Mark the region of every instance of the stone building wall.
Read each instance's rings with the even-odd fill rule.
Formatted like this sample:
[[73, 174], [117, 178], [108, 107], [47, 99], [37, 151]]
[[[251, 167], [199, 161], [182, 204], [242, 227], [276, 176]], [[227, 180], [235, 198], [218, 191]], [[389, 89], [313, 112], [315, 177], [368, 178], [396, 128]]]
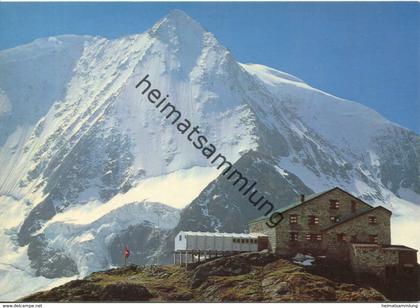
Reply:
[[[298, 252], [306, 252], [323, 253], [326, 249], [322, 244], [324, 238], [320, 241], [314, 241], [306, 239], [307, 234], [321, 234], [323, 229], [336, 224], [330, 221], [330, 216], [335, 216], [342, 220], [358, 214], [367, 209], [371, 209], [371, 206], [363, 202], [339, 189], [336, 188], [331, 191], [288, 210], [283, 212], [284, 218], [275, 228], [270, 228], [265, 224], [265, 220], [250, 223], [250, 232], [261, 232], [267, 234], [274, 251], [284, 255], [289, 255]], [[309, 215], [317, 216], [320, 224], [314, 225], [309, 225]], [[330, 209], [330, 200], [339, 200], [339, 205], [338, 209]], [[290, 215], [297, 215], [297, 224], [290, 224]], [[297, 241], [290, 241], [290, 232], [297, 232]], [[352, 208], [352, 200], [354, 203], [354, 212]]]
[[383, 249], [384, 259], [384, 264], [387, 265], [395, 265], [399, 264], [399, 251], [397, 250]]
[[[340, 258], [346, 258], [349, 254], [349, 243], [353, 241], [356, 242], [370, 242], [371, 240], [370, 236], [377, 235], [377, 243], [388, 245], [391, 243], [390, 228], [390, 219], [391, 213], [384, 208], [378, 207], [371, 211], [341, 224], [331, 229], [325, 231], [324, 235], [323, 248], [329, 255], [334, 255]], [[370, 215], [376, 217], [376, 223], [373, 224], [369, 223], [369, 219]], [[342, 236], [343, 240], [338, 240], [340, 236]]]
[[380, 276], [384, 274], [385, 263], [384, 258], [384, 254], [382, 249], [380, 245], [365, 245], [361, 246], [357, 245], [350, 245], [350, 260], [352, 268], [355, 273], [362, 273], [367, 272], [375, 274]]
[[266, 223], [266, 219], [255, 222], [250, 222], [249, 225], [249, 229], [250, 233], [262, 233], [268, 236], [268, 242], [269, 250], [272, 251], [276, 251], [276, 229], [274, 228], [270, 228]]
[[395, 250], [383, 249], [381, 245], [369, 244], [349, 244], [350, 252], [350, 259], [351, 265], [355, 273], [372, 273], [385, 278], [385, 272], [386, 266], [399, 266], [399, 251]]

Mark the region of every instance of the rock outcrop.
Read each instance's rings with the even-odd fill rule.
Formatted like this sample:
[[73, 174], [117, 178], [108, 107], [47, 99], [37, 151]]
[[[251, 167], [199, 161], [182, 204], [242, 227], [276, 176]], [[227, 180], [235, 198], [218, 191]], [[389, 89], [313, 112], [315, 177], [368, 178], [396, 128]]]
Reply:
[[292, 263], [268, 252], [259, 252], [255, 253], [246, 253], [210, 260], [188, 268], [174, 265], [158, 266], [140, 266], [132, 265], [107, 271], [94, 273], [82, 280], [76, 280], [51, 290], [34, 294], [22, 299], [22, 301], [58, 301], [62, 302], [85, 301], [147, 301], [172, 302], [177, 301], [188, 302], [297, 302], [301, 301], [310, 302], [325, 301], [329, 302], [342, 301], [382, 302], [387, 300], [379, 291], [367, 286], [363, 287], [349, 283], [343, 283], [310, 273], [303, 267]]

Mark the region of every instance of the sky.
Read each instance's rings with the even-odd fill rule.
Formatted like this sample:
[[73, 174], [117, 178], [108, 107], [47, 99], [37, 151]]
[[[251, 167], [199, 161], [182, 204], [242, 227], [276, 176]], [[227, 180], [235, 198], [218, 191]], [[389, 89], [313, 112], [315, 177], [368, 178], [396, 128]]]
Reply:
[[264, 64], [299, 77], [312, 86], [337, 96], [359, 102], [374, 109], [387, 118], [420, 134], [420, 69], [420, 4], [415, 2], [325, 3], [274, 3], [270, 2], [256, 3], [245, 2], [171, 3], [160, 2], [150, 3], [123, 2], [117, 3], [50, 3], [0, 3], [0, 50], [31, 42], [37, 38], [65, 34], [85, 34], [113, 38], [144, 32], [172, 9], [182, 9], [216, 36], [219, 41], [230, 50], [239, 62]]

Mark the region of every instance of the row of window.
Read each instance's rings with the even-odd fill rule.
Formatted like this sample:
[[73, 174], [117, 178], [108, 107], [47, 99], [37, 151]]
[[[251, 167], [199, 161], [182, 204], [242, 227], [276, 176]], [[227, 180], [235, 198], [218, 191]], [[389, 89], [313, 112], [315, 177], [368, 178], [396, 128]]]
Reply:
[[[318, 234], [308, 233], [306, 235], [306, 240], [309, 241], [322, 241], [322, 234]], [[299, 233], [297, 232], [290, 232], [289, 235], [289, 240], [293, 242], [294, 241], [298, 241], [299, 239]], [[340, 242], [345, 242], [348, 240], [347, 239], [346, 235], [342, 233], [337, 235], [337, 241]], [[378, 236], [376, 235], [369, 235], [369, 242], [377, 244], [378, 242]], [[358, 242], [357, 236], [353, 235], [352, 237], [351, 235], [351, 242]]]
[[[348, 241], [348, 237], [343, 233], [337, 235], [337, 241], [342, 242], [346, 242]], [[371, 243], [377, 244], [378, 242], [378, 236], [376, 235], [369, 235], [369, 240], [367, 240]], [[356, 235], [352, 235], [350, 238], [350, 241], [353, 242], [358, 242], [358, 239]]]
[[330, 202], [330, 209], [339, 209], [340, 203], [340, 201], [338, 200], [329, 200]]
[[[318, 234], [308, 233], [306, 235], [306, 240], [309, 241], [322, 241], [322, 234]], [[289, 240], [292, 241], [298, 241], [299, 237], [299, 233], [297, 232], [290, 232], [289, 235]]]
[[[330, 205], [330, 209], [339, 209], [340, 205], [340, 201], [336, 199], [333, 199], [329, 200]], [[354, 214], [356, 211], [356, 201], [352, 200], [351, 201], [351, 210]]]
[[250, 243], [255, 244], [257, 243], [257, 239], [245, 239], [233, 238], [233, 243]]
[[[318, 225], [319, 223], [319, 217], [314, 215], [309, 215], [308, 218], [308, 224], [311, 225]], [[296, 214], [291, 214], [289, 217], [289, 223], [292, 224], [298, 224], [298, 215]], [[340, 217], [338, 216], [330, 216], [330, 219], [331, 223], [336, 223], [340, 222]], [[377, 218], [374, 216], [369, 216], [368, 219], [369, 224], [376, 224], [377, 222]]]
[[322, 241], [322, 234], [308, 234], [310, 233], [306, 234], [306, 240], [309, 241]]
[[[314, 215], [309, 215], [308, 218], [308, 224], [311, 225], [318, 225], [319, 223], [319, 217]], [[292, 224], [297, 224], [298, 222], [298, 215], [296, 214], [291, 214], [289, 217], [289, 223]]]

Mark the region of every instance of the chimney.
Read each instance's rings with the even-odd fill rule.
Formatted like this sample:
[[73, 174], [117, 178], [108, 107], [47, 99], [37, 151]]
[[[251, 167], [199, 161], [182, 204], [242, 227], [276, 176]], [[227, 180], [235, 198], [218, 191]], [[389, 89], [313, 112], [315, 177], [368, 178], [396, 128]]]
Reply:
[[306, 195], [302, 194], [300, 196], [301, 203], [303, 203], [305, 200], [305, 196]]

